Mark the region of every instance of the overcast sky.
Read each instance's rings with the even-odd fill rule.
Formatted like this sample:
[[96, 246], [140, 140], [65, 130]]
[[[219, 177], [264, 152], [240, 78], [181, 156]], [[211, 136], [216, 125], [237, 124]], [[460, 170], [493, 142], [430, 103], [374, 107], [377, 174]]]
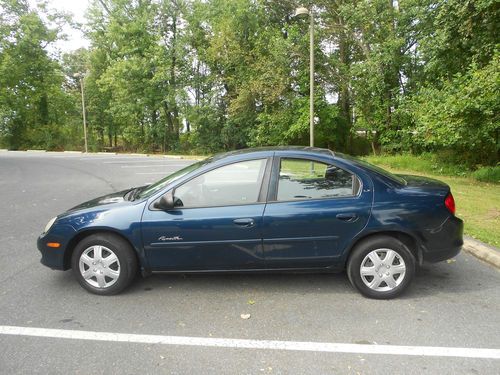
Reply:
[[[74, 21], [84, 23], [85, 21], [84, 15], [89, 4], [89, 0], [47, 0], [49, 8], [67, 12], [72, 13]], [[89, 44], [80, 31], [67, 27], [64, 31], [68, 38], [68, 41], [58, 41], [56, 46], [64, 52], [68, 52], [83, 47], [88, 47]], [[29, 0], [31, 6], [35, 7], [38, 0]]]

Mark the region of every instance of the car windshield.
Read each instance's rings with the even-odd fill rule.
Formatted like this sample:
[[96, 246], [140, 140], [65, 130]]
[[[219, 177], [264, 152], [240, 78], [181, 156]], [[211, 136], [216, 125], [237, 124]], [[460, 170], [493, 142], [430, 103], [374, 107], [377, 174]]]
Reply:
[[154, 183], [148, 186], [138, 193], [137, 198], [143, 198], [148, 197], [161, 190], [169, 184], [174, 181], [197, 169], [210, 162], [213, 158], [208, 158], [203, 160], [196, 163], [190, 165], [177, 171]]
[[360, 159], [347, 155], [339, 153], [335, 153], [342, 157], [353, 161], [363, 167], [369, 170], [389, 179], [399, 184], [405, 185], [407, 184], [406, 180], [399, 176], [385, 170], [377, 166]]

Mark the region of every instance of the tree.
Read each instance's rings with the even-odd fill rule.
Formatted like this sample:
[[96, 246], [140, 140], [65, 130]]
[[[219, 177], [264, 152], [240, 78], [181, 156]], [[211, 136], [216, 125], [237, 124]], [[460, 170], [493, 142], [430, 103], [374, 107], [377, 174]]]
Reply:
[[[0, 43], [0, 134], [8, 147], [15, 149], [31, 147], [51, 148], [58, 147], [62, 142], [60, 129], [57, 125], [65, 123], [67, 116], [65, 109], [69, 99], [61, 88], [64, 80], [59, 63], [48, 55], [47, 47], [57, 40], [60, 30], [60, 22], [67, 21], [66, 16], [55, 13], [49, 13], [43, 4], [37, 9], [31, 9], [26, 0], [1, 0], [0, 7], [2, 16], [0, 20], [2, 37]], [[48, 21], [44, 21], [38, 12], [42, 13]]]
[[466, 1], [450, 0], [452, 1], [429, 3], [422, 17], [426, 26], [419, 41], [422, 70], [422, 74], [414, 92], [406, 98], [403, 113], [409, 120], [410, 131], [406, 132], [407, 137], [422, 149], [444, 150], [456, 160], [471, 165], [483, 163], [494, 163], [498, 161], [500, 148], [499, 137], [500, 78], [498, 40], [496, 29], [500, 21], [500, 8], [494, 0]]

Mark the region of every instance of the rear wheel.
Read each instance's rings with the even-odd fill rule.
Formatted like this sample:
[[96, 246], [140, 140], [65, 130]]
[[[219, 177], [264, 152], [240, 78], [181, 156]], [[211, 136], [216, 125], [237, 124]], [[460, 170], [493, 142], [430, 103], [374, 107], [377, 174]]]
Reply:
[[403, 293], [413, 279], [415, 271], [415, 258], [409, 249], [401, 241], [389, 236], [376, 236], [368, 239], [357, 245], [353, 250], [348, 262], [347, 269], [348, 276], [353, 286], [365, 296], [370, 298], [381, 299], [391, 299]]
[[110, 295], [119, 293], [129, 285], [133, 280], [137, 272], [137, 262], [136, 257], [129, 243], [120, 237], [112, 234], [103, 233], [89, 236], [80, 241], [75, 248], [72, 257], [72, 267], [74, 275], [82, 287], [92, 293], [100, 295]]

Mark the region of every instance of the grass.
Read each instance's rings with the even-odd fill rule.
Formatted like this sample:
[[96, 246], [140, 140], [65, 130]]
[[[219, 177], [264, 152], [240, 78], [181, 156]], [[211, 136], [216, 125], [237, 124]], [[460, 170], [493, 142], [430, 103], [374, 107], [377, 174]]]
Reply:
[[436, 175], [458, 176], [465, 177], [469, 172], [463, 167], [452, 164], [439, 161], [434, 154], [424, 154], [416, 156], [412, 155], [403, 154], [401, 155], [394, 155], [372, 156], [367, 157], [366, 160], [374, 164], [382, 164], [388, 167], [400, 170], [409, 170], [428, 174], [430, 173]]
[[[476, 179], [473, 173], [464, 171], [452, 166], [442, 166], [428, 159], [411, 156], [401, 155], [399, 156], [377, 156], [364, 158], [369, 162], [384, 168], [394, 173], [401, 173], [423, 175], [438, 179], [450, 185], [453, 194], [456, 202], [457, 216], [463, 219], [465, 223], [465, 233], [484, 242], [494, 246], [500, 247], [500, 185], [496, 183], [481, 182]], [[457, 176], [461, 174], [463, 177]]]

